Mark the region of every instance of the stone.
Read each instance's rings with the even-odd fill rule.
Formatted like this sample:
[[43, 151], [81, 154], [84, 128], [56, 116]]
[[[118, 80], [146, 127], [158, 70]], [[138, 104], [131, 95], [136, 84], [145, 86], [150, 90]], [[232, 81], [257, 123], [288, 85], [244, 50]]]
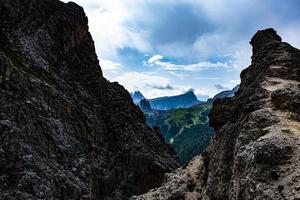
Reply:
[[178, 168], [180, 164], [173, 150], [167, 145], [157, 132], [147, 126], [142, 112], [132, 101], [129, 93], [119, 83], [111, 83], [104, 78], [95, 52], [94, 43], [88, 29], [88, 20], [82, 8], [74, 3], [63, 3], [57, 0], [3, 0], [0, 4], [0, 159], [0, 199], [127, 199], [131, 196], [144, 193], [150, 189], [158, 186], [163, 182], [164, 174]]

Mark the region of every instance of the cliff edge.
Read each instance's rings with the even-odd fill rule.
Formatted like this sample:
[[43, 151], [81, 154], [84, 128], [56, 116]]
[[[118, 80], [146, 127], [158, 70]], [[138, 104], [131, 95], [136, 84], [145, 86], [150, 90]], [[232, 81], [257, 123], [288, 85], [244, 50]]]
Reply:
[[164, 173], [177, 168], [179, 164], [171, 148], [166, 145], [158, 132], [153, 130], [147, 126], [142, 112], [132, 101], [128, 92], [117, 83], [110, 83], [103, 77], [94, 48], [94, 43], [88, 29], [88, 20], [82, 8], [71, 2], [66, 4], [56, 0], [2, 0], [0, 4], [0, 159], [0, 199], [126, 199], [135, 194], [141, 194], [152, 188], [159, 186], [163, 180]]

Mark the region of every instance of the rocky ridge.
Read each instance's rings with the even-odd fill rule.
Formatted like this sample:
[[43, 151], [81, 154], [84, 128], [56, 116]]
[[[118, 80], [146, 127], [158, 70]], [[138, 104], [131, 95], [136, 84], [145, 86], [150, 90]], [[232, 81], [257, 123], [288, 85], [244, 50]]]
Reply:
[[179, 164], [172, 150], [165, 144], [158, 130], [153, 130], [146, 125], [145, 118], [139, 108], [133, 103], [129, 94], [124, 88], [117, 83], [110, 83], [103, 77], [94, 48], [94, 43], [88, 29], [88, 21], [83, 9], [74, 3], [63, 3], [57, 0], [3, 0], [0, 4], [0, 159], [0, 199], [126, 199], [135, 194], [140, 194], [161, 184], [165, 173], [177, 168]]
[[153, 109], [162, 110], [167, 110], [181, 108], [187, 108], [197, 104], [201, 103], [197, 98], [193, 91], [189, 91], [185, 93], [180, 95], [172, 96], [160, 97], [152, 99], [149, 99], [150, 104]]
[[197, 157], [186, 166], [173, 173], [167, 174], [161, 187], [154, 189], [143, 195], [131, 197], [132, 200], [143, 199], [225, 199], [235, 199], [280, 200], [284, 199], [293, 200], [300, 199], [300, 51], [282, 41], [272, 28], [256, 32], [250, 43], [253, 47], [252, 63], [248, 68], [242, 71], [240, 88], [233, 98], [218, 99], [214, 102], [212, 111], [210, 115], [210, 124], [215, 130], [215, 135], [211, 143], [202, 155]]

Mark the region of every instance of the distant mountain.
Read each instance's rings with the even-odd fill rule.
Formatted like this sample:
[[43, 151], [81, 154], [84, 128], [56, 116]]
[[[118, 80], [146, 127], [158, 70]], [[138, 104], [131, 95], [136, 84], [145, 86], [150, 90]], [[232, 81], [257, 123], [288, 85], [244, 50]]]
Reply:
[[159, 97], [160, 98], [151, 99], [149, 100], [151, 105], [152, 109], [162, 110], [166, 110], [180, 108], [187, 108], [200, 103], [193, 91], [192, 91], [187, 92], [187, 93], [175, 96]]
[[139, 102], [139, 106], [140, 108], [143, 112], [147, 111], [151, 111], [152, 109], [150, 103], [147, 99], [143, 99]]
[[208, 99], [207, 102], [212, 102], [216, 100], [217, 99], [221, 99], [227, 97], [233, 97], [238, 90], [239, 89], [239, 85], [235, 86], [232, 90], [229, 90], [223, 91], [217, 94], [212, 98]]
[[[152, 109], [149, 109], [149, 105], [147, 106], [148, 110], [145, 110], [148, 100], [142, 100], [139, 105], [146, 117], [148, 126], [158, 126], [160, 129], [167, 143], [170, 143], [179, 156], [180, 160], [184, 163], [188, 162], [197, 155], [203, 152], [203, 151], [208, 145], [214, 133], [212, 128], [208, 125], [208, 116], [210, 112], [213, 101], [220, 98], [233, 97], [239, 88], [239, 84], [231, 90], [224, 91], [216, 95], [212, 98], [205, 102], [198, 101], [192, 91], [185, 94], [171, 97], [163, 97], [149, 100], [152, 105]], [[172, 107], [169, 105], [179, 105], [182, 107], [186, 106], [189, 108], [179, 108], [166, 110], [167, 107]]]
[[139, 104], [142, 99], [146, 99], [145, 98], [141, 92], [140, 91], [136, 91], [133, 93], [131, 93], [131, 96], [135, 104]]

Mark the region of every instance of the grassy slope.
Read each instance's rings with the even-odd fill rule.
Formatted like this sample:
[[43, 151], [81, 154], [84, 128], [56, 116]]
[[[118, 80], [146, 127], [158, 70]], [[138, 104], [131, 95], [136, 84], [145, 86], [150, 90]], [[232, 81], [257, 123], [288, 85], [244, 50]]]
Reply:
[[153, 111], [146, 113], [147, 120], [149, 125], [154, 126], [159, 126], [167, 142], [170, 143], [178, 154], [182, 162], [185, 163], [190, 160], [195, 156], [202, 152], [207, 146], [213, 133], [213, 129], [208, 125], [208, 115], [211, 108], [211, 104], [202, 104], [190, 108], [182, 109], [176, 109], [168, 111]]

